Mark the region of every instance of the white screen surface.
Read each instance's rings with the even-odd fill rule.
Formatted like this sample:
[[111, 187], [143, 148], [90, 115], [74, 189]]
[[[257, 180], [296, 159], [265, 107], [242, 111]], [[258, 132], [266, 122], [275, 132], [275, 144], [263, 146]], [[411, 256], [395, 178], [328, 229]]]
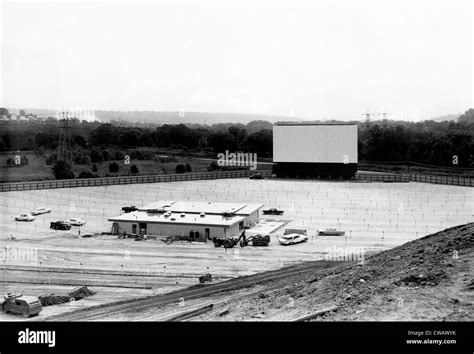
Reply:
[[357, 163], [357, 135], [358, 129], [357, 125], [274, 125], [273, 130], [273, 162], [280, 162], [328, 163]]

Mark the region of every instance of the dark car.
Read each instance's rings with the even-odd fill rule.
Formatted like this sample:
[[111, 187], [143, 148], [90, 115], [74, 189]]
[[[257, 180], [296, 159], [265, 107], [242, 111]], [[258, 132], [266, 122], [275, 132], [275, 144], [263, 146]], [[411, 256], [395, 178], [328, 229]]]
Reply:
[[124, 213], [129, 213], [135, 211], [136, 211], [139, 209], [135, 206], [124, 206], [126, 207], [122, 207], [122, 211], [126, 212]]
[[279, 210], [275, 208], [271, 208], [269, 209], [261, 211], [264, 213], [262, 214], [269, 215], [281, 215], [285, 212], [283, 210]]
[[264, 179], [262, 174], [254, 174], [250, 176], [249, 179]]
[[56, 230], [69, 230], [71, 229], [71, 225], [68, 223], [64, 221], [57, 221], [55, 222], [51, 222], [50, 224], [50, 228]]

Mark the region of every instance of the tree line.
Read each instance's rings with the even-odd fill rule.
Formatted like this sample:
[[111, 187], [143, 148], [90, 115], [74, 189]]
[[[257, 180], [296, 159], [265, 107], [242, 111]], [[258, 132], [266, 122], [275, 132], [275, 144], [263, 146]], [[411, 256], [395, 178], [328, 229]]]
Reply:
[[[185, 153], [192, 152], [214, 154], [227, 151], [233, 152], [238, 151], [257, 153], [259, 158], [272, 158], [272, 131], [270, 122], [252, 122], [247, 125], [239, 124], [221, 124], [213, 126], [186, 125], [184, 124], [141, 127], [124, 126], [108, 123], [81, 121], [73, 119], [69, 123], [76, 164], [84, 164], [124, 158], [123, 150], [133, 148], [156, 148], [177, 149]], [[358, 149], [359, 161], [372, 161], [389, 162], [406, 161], [443, 166], [452, 166], [455, 160], [458, 167], [473, 167], [474, 141], [474, 109], [470, 109], [455, 121], [447, 121], [439, 122], [431, 121], [413, 122], [395, 121], [364, 123], [354, 121], [359, 127]], [[0, 121], [0, 150], [5, 151], [32, 150], [45, 155], [53, 162], [59, 139], [59, 121], [52, 119], [32, 122], [22, 121]], [[147, 159], [147, 152], [137, 149], [133, 158]], [[255, 127], [262, 128], [255, 132]]]

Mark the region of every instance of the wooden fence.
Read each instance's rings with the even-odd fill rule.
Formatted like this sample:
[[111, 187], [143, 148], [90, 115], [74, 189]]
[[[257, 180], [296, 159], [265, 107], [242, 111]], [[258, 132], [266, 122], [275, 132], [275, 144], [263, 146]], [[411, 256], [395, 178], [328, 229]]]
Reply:
[[379, 173], [361, 172], [357, 172], [355, 176], [356, 181], [357, 180], [362, 180], [380, 182], [398, 182], [396, 183], [404, 182], [408, 182], [410, 181], [409, 176], [402, 174], [393, 174]]
[[454, 176], [437, 175], [417, 174], [410, 174], [409, 176], [411, 181], [428, 183], [452, 185], [463, 186], [474, 187], [474, 178], [470, 178]]
[[452, 185], [474, 187], [474, 178], [461, 177], [455, 176], [438, 175], [420, 174], [397, 174], [379, 173], [361, 172], [357, 172], [355, 178], [357, 180], [379, 181], [382, 182], [410, 182], [410, 181], [427, 183], [438, 184]]
[[45, 189], [68, 188], [99, 186], [127, 184], [148, 183], [173, 182], [178, 181], [207, 180], [214, 179], [237, 178], [245, 178], [257, 173], [261, 174], [265, 177], [271, 177], [271, 171], [265, 170], [261, 171], [243, 170], [237, 170], [235, 171], [225, 171], [194, 173], [173, 174], [153, 175], [131, 176], [104, 177], [102, 178], [78, 179], [58, 180], [38, 181], [22, 182], [4, 183], [0, 184], [0, 192], [34, 190]]
[[[174, 174], [110, 177], [83, 179], [57, 180], [3, 183], [0, 184], [0, 192], [32, 190], [47, 189], [99, 186], [127, 184], [168, 182], [236, 178], [244, 178], [256, 173], [262, 174], [266, 178], [271, 177], [271, 170], [260, 170], [256, 171], [246, 170], [236, 170], [234, 171], [225, 171], [194, 173]], [[355, 176], [355, 180], [364, 180], [378, 182], [394, 182], [399, 183], [412, 181], [417, 182], [474, 187], [474, 179], [454, 176], [429, 175], [425, 174], [397, 174], [358, 172]]]

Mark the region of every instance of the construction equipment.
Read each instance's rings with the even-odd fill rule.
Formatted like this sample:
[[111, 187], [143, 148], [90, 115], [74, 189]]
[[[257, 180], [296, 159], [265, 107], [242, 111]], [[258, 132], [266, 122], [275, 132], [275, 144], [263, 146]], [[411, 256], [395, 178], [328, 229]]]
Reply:
[[118, 234], [118, 238], [120, 239], [124, 239], [128, 237], [127, 233], [124, 231], [123, 230], [121, 234]]
[[32, 296], [14, 295], [8, 292], [0, 302], [1, 307], [3, 312], [8, 313], [15, 313], [22, 314], [25, 318], [36, 315], [42, 311], [42, 306], [40, 302], [37, 297]]
[[148, 239], [147, 235], [143, 234], [138, 234], [137, 236], [136, 234], [135, 241], [139, 241], [146, 240]]
[[202, 285], [203, 284], [207, 282], [212, 282], [212, 275], [209, 273], [208, 273], [204, 275], [199, 277], [199, 281]]
[[245, 230], [238, 236], [226, 238], [220, 238], [214, 237], [213, 242], [215, 247], [219, 247], [224, 246], [224, 248], [232, 248], [238, 244], [242, 247], [248, 246], [250, 243], [253, 246], [268, 246], [270, 242], [270, 235], [262, 235], [258, 234], [247, 237], [245, 235]]

